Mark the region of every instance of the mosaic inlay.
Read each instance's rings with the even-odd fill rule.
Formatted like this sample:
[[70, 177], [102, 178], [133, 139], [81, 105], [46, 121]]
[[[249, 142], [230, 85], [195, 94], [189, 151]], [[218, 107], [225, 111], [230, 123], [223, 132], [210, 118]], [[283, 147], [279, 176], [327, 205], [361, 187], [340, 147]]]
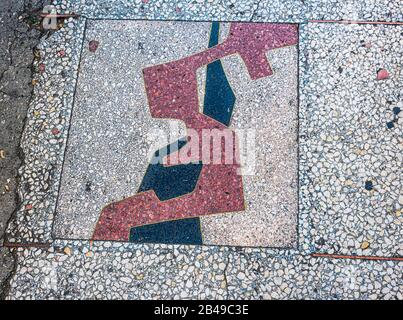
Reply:
[[75, 101], [65, 159], [54, 228], [55, 237], [62, 238], [127, 241], [141, 243], [205, 244], [223, 245], [292, 247], [296, 245], [297, 205], [297, 60], [298, 26], [294, 24], [252, 23], [205, 23], [126, 21], [89, 21], [87, 26], [80, 66]]

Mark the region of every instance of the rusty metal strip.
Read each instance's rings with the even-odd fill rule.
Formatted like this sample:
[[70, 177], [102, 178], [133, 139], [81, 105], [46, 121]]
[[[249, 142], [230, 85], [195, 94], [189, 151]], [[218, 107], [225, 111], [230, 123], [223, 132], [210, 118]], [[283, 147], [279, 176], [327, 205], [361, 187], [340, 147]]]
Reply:
[[75, 17], [79, 17], [79, 15], [77, 14], [71, 13], [73, 14], [58, 14], [44, 13], [40, 13], [39, 16], [45, 18], [64, 18]]
[[3, 243], [4, 248], [5, 247], [12, 248], [40, 248], [47, 249], [51, 247], [51, 243], [6, 243], [7, 242]]

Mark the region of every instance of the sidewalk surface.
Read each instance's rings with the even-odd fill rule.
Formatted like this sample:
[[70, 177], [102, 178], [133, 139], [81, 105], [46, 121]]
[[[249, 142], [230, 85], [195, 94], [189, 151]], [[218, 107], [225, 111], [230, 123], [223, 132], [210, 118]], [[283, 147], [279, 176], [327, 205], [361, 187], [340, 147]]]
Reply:
[[[54, 2], [59, 28], [41, 38], [33, 64], [33, 89], [21, 142], [23, 161], [19, 170], [18, 207], [7, 225], [2, 250], [12, 251], [15, 260], [5, 287], [6, 299], [403, 299], [402, 163], [403, 79], [403, 12], [399, 1], [238, 1], [118, 1], [75, 0]], [[226, 158], [231, 154], [240, 161], [212, 165], [204, 156], [206, 150], [192, 143], [211, 130], [229, 135], [232, 145], [220, 150], [221, 143], [206, 149]], [[15, 98], [3, 88], [0, 102]], [[189, 158], [187, 163], [172, 164], [176, 156]]]

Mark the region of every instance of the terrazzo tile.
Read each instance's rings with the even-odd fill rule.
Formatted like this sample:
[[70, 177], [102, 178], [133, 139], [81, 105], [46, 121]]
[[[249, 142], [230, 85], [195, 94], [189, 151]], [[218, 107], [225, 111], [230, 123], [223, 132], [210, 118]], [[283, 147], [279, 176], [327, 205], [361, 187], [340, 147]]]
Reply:
[[[181, 53], [183, 59], [171, 59], [164, 57], [174, 51], [182, 52], [179, 47], [167, 47], [164, 53], [159, 52], [152, 55], [142, 54], [142, 50], [152, 44], [142, 40], [140, 52], [131, 53], [133, 58], [121, 58], [121, 45], [115, 53], [108, 47], [108, 40], [116, 45], [116, 38], [131, 38], [131, 43], [139, 41], [133, 36], [134, 30], [144, 28], [142, 34], [147, 34], [155, 49], [163, 43], [167, 46], [167, 37], [177, 39], [173, 43], [183, 41], [188, 35], [180, 32], [191, 32], [199, 27], [183, 28], [184, 23], [169, 23], [171, 30], [165, 27], [165, 22], [127, 22], [97, 21], [89, 23], [84, 44], [99, 39], [96, 52], [92, 52], [84, 46], [80, 77], [78, 83], [75, 109], [64, 168], [55, 225], [55, 237], [128, 241], [131, 228], [159, 222], [244, 210], [242, 179], [238, 172], [238, 164], [209, 164], [203, 155], [190, 156], [190, 161], [202, 161], [202, 168], [193, 192], [170, 199], [158, 199], [153, 190], [144, 190], [136, 196], [133, 188], [138, 189], [140, 181], [123, 184], [119, 195], [125, 199], [116, 201], [116, 185], [122, 182], [122, 178], [128, 174], [139, 176], [145, 172], [146, 158], [135, 149], [128, 148], [126, 134], [135, 128], [144, 136], [142, 140], [135, 137], [131, 139], [138, 148], [144, 148], [145, 127], [151, 127], [156, 121], [150, 118], [147, 124], [137, 116], [140, 112], [148, 114], [147, 101], [152, 118], [166, 118], [183, 120], [188, 129], [195, 129], [201, 137], [204, 129], [224, 130], [226, 126], [200, 113], [196, 92], [196, 70], [200, 67], [227, 55], [239, 53], [247, 67], [245, 77], [251, 77], [251, 81], [270, 76], [273, 72], [264, 54], [261, 66], [251, 61], [253, 55], [261, 57], [261, 53], [297, 43], [296, 25], [279, 25], [229, 24], [227, 36], [220, 44], [190, 56], [186, 51]], [[123, 91], [122, 98], [111, 111], [112, 104], [101, 94], [122, 84], [122, 80], [88, 84], [86, 72], [90, 73], [95, 68], [100, 68], [98, 72], [91, 75], [91, 79], [103, 79], [103, 74], [113, 67], [115, 54], [118, 61], [132, 61], [136, 64], [132, 72], [136, 88], [141, 88], [139, 73], [143, 71], [145, 88], [148, 99], [138, 100], [138, 95], [145, 95], [136, 91], [137, 107], [129, 106], [132, 100], [125, 100], [129, 94]], [[291, 242], [281, 239], [281, 229], [288, 224], [287, 237], [295, 238], [296, 222], [296, 206], [289, 212], [285, 211], [280, 225], [267, 221], [264, 225], [266, 233], [277, 233], [276, 239], [265, 240], [265, 233], [252, 233], [249, 241], [221, 239], [220, 245], [231, 244], [257, 246]], [[129, 121], [136, 123], [131, 127], [121, 123], [117, 132], [109, 129], [111, 113], [117, 115], [112, 121], [119, 121], [123, 113], [128, 121], [128, 114], [134, 114]], [[253, 215], [242, 224], [252, 232], [255, 225], [260, 223]], [[244, 90], [238, 86], [237, 99], [252, 99], [256, 89], [245, 98]], [[107, 148], [111, 141], [104, 134], [106, 129], [113, 138], [114, 150]], [[154, 60], [163, 55], [160, 59], [171, 62], [160, 65]], [[237, 117], [244, 118], [242, 110], [246, 106], [241, 104]], [[99, 60], [102, 54], [107, 54], [109, 61]], [[146, 67], [149, 59], [155, 63], [155, 67]], [[119, 37], [112, 33], [110, 29], [120, 31]], [[177, 152], [188, 152], [186, 145]], [[239, 41], [249, 37], [250, 44]], [[260, 87], [277, 85], [267, 82]], [[160, 36], [160, 25], [166, 31]], [[208, 36], [199, 42], [208, 43]], [[296, 87], [294, 83], [294, 102], [295, 107]], [[155, 42], [158, 37], [162, 40], [160, 45]], [[250, 87], [250, 83], [243, 83], [246, 88]], [[112, 185], [108, 184], [110, 180], [117, 181]], [[127, 74], [116, 74], [120, 76], [127, 78]], [[259, 190], [260, 197], [263, 198], [263, 191]], [[281, 202], [273, 199], [274, 205]], [[167, 158], [171, 162], [172, 152]], [[292, 71], [296, 80], [295, 67]], [[294, 184], [297, 175], [294, 170]], [[94, 90], [88, 93], [89, 86]], [[122, 163], [122, 154], [126, 162]], [[77, 186], [77, 177], [81, 183]], [[113, 188], [106, 191], [108, 185]], [[109, 40], [103, 33], [108, 33]], [[280, 175], [271, 173], [276, 178]], [[78, 188], [71, 188], [74, 183]], [[262, 219], [267, 219], [267, 212]], [[238, 124], [239, 130], [244, 128]], [[289, 131], [281, 133], [287, 135]]]
[[[399, 113], [394, 114], [393, 110], [402, 104], [402, 87], [401, 58], [403, 54], [400, 36], [403, 30], [402, 26], [365, 25], [307, 24], [303, 30], [304, 52], [300, 73], [301, 81], [300, 130], [301, 166], [303, 189], [305, 196], [304, 210], [309, 210], [311, 225], [309, 243], [314, 246], [314, 251], [333, 254], [400, 257], [403, 252], [401, 206], [400, 196], [402, 191], [402, 129]], [[389, 77], [380, 79], [377, 74], [380, 69], [388, 70]]]

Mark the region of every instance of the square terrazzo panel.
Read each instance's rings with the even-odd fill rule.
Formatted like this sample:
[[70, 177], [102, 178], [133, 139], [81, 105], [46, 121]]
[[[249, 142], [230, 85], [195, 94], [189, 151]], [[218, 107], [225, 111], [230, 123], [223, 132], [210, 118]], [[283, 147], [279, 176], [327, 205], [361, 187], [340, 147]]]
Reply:
[[[86, 239], [160, 243], [278, 247], [295, 247], [297, 238], [298, 191], [298, 99], [297, 95], [298, 27], [292, 24], [277, 24], [134, 21], [89, 21], [86, 27], [72, 117], [63, 170], [53, 232], [56, 238], [69, 239]], [[234, 143], [234, 162], [214, 164], [194, 152], [187, 163], [182, 162], [178, 164], [154, 163], [155, 159], [171, 159], [191, 145], [190, 132], [204, 134], [203, 129], [229, 133]], [[254, 137], [248, 150], [253, 156], [251, 162], [243, 153], [241, 146], [245, 147], [242, 132]], [[162, 157], [163, 149], [170, 156]]]

